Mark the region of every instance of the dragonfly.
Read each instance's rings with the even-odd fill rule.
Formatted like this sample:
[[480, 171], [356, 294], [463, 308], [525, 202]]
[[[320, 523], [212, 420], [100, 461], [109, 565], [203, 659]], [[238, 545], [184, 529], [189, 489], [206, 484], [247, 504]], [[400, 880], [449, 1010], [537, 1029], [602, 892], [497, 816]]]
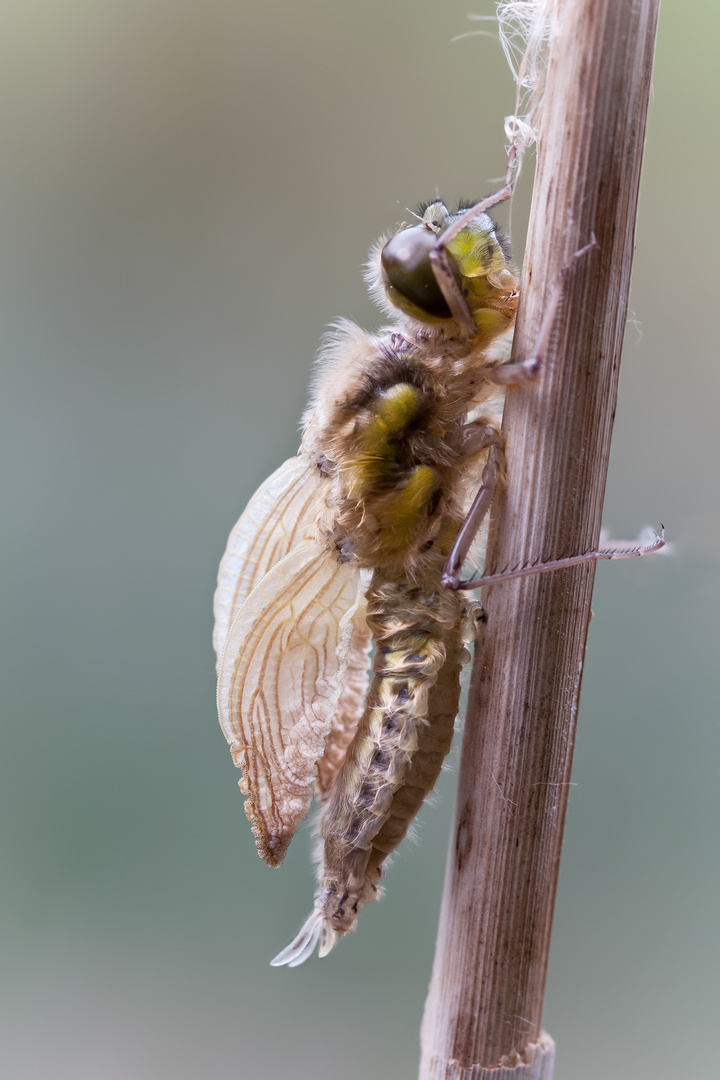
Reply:
[[[601, 551], [490, 577], [461, 578], [464, 563], [479, 556], [494, 491], [503, 481], [503, 438], [496, 413], [503, 386], [535, 379], [542, 365], [542, 344], [528, 361], [509, 360], [520, 289], [506, 238], [486, 211], [511, 193], [508, 184], [481, 203], [451, 210], [438, 199], [420, 208], [415, 220], [373, 245], [365, 272], [370, 294], [391, 323], [373, 334], [344, 319], [337, 322], [320, 351], [299, 453], [279, 467], [256, 492], [231, 533], [220, 567], [214, 605], [220, 723], [242, 778], [239, 782], [259, 854], [270, 866], [279, 866], [314, 797], [320, 806], [318, 887], [312, 912], [294, 939], [271, 963], [295, 967], [315, 952], [325, 957], [336, 941], [354, 928], [361, 908], [380, 897], [387, 864], [436, 781], [451, 743], [460, 697], [460, 674], [483, 611], [468, 590], [487, 582], [589, 559], [631, 556], [656, 548]], [[548, 301], [548, 326], [557, 308], [559, 291]]]

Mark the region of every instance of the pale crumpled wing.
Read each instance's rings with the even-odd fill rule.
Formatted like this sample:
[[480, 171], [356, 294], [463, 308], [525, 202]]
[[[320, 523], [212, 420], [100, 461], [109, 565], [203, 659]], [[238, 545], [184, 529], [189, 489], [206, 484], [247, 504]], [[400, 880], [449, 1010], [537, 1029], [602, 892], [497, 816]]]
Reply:
[[214, 598], [215, 623], [213, 641], [218, 663], [218, 669], [229, 627], [246, 598], [267, 572], [304, 538], [314, 534], [317, 498], [323, 477], [304, 454], [285, 461], [256, 491], [231, 533], [219, 568], [218, 583]]
[[337, 706], [353, 627], [351, 619], [342, 617], [356, 605], [360, 572], [349, 563], [339, 563], [333, 554], [313, 539], [301, 542], [262, 579], [237, 613], [228, 634], [220, 666], [218, 686], [219, 719], [236, 765], [244, 770], [240, 788], [248, 797], [245, 806], [261, 856], [273, 866], [279, 865], [300, 821], [306, 816], [313, 795], [308, 786], [316, 777], [318, 760], [322, 757]]
[[342, 678], [342, 688], [332, 720], [332, 725], [323, 755], [318, 764], [318, 774], [315, 786], [315, 793], [318, 803], [323, 804], [329, 797], [332, 782], [343, 762], [365, 708], [366, 695], [370, 679], [370, 664], [369, 659], [372, 643], [372, 636], [366, 621], [365, 583], [361, 578], [358, 584], [359, 593], [356, 605], [346, 617], [352, 620], [353, 628]]

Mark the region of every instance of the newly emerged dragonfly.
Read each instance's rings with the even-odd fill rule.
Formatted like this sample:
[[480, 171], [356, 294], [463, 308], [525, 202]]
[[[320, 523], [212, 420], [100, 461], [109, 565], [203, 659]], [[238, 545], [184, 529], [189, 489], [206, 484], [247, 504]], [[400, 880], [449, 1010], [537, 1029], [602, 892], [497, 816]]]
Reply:
[[[426, 206], [416, 223], [375, 244], [366, 271], [371, 294], [393, 324], [373, 335], [346, 321], [339, 321], [320, 354], [300, 451], [261, 485], [232, 532], [220, 569], [215, 602], [219, 716], [236, 765], [243, 770], [240, 786], [261, 857], [278, 867], [315, 794], [319, 804], [322, 853], [314, 910], [298, 935], [272, 963], [297, 966], [318, 947], [321, 957], [354, 926], [361, 907], [378, 897], [385, 867], [438, 776], [451, 742], [460, 694], [460, 675], [478, 606], [462, 597], [460, 571], [502, 472], [502, 439], [490, 408], [500, 385], [534, 377], [539, 362], [508, 363], [519, 286], [505, 238], [484, 210], [508, 194], [507, 190], [473, 208], [451, 212], [440, 200]], [[473, 503], [479, 471], [484, 481]]]

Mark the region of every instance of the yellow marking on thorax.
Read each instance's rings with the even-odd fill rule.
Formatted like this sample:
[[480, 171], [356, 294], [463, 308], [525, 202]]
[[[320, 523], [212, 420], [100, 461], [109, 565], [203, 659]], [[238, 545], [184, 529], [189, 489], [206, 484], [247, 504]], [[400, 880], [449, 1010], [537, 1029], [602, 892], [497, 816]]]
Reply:
[[424, 509], [441, 483], [441, 476], [429, 466], [417, 466], [404, 483], [373, 502], [370, 492], [368, 497], [377, 526], [378, 559], [393, 558], [402, 553], [415, 539], [415, 531]]
[[388, 433], [397, 433], [414, 417], [418, 410], [420, 391], [412, 385], [407, 383], [398, 383], [388, 389], [378, 396], [376, 411], [378, 426], [383, 425]]
[[411, 529], [415, 522], [420, 511], [437, 488], [440, 481], [438, 474], [430, 466], [417, 466], [405, 484], [393, 498], [393, 525], [396, 530]]
[[373, 485], [387, 476], [391, 470], [396, 457], [396, 450], [391, 440], [408, 425], [417, 414], [420, 403], [420, 391], [409, 383], [399, 383], [377, 395], [372, 407], [372, 415], [363, 421], [359, 433], [357, 453], [350, 469], [351, 479], [349, 489], [350, 495], [361, 495], [371, 489]]
[[362, 499], [377, 527], [378, 557], [393, 558], [400, 554], [412, 543], [415, 531], [424, 509], [441, 484], [441, 475], [429, 465], [418, 465], [407, 471], [398, 471], [398, 439], [419, 413], [422, 402], [422, 392], [412, 384], [400, 382], [377, 394], [370, 407], [358, 420], [355, 448], [346, 467], [348, 497]]

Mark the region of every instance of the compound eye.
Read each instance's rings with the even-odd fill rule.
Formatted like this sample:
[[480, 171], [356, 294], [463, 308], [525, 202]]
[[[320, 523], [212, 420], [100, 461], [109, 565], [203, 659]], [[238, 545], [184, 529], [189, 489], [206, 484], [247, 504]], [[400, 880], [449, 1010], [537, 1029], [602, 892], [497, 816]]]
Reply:
[[389, 285], [408, 301], [421, 311], [435, 318], [448, 319], [453, 317], [435, 278], [429, 256], [436, 243], [437, 235], [422, 225], [418, 225], [399, 232], [384, 247], [381, 254], [381, 263]]

